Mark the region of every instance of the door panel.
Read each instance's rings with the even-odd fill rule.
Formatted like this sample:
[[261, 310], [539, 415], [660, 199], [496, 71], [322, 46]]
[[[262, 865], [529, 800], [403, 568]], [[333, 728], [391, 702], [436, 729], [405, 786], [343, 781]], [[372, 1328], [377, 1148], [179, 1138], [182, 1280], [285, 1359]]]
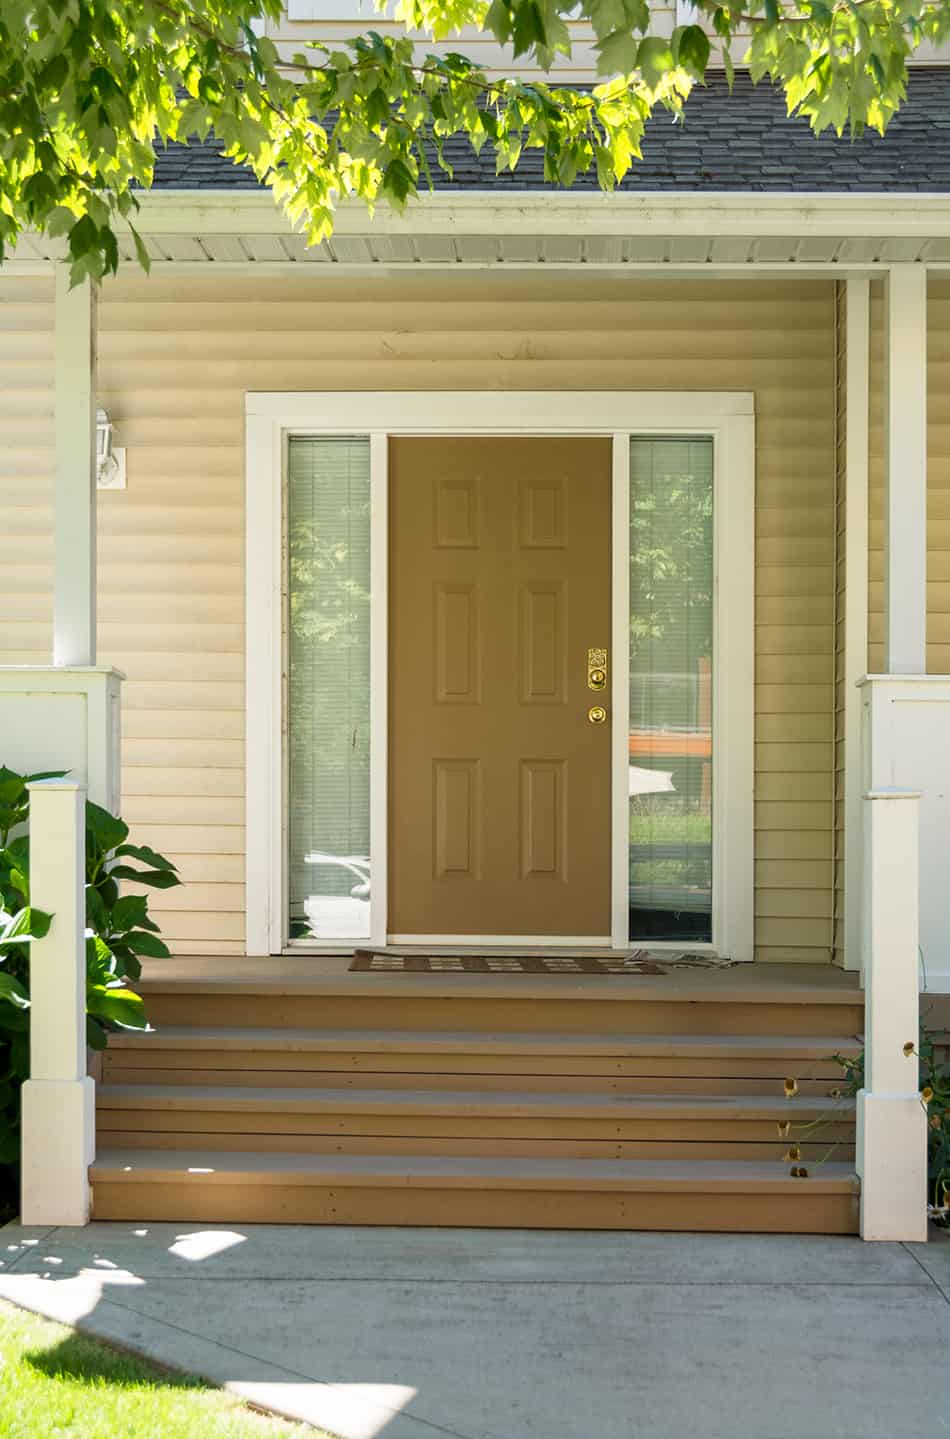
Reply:
[[390, 443], [390, 932], [399, 934], [608, 935], [610, 924], [610, 724], [591, 725], [586, 712], [599, 696], [587, 688], [587, 650], [610, 643], [610, 561], [611, 441], [598, 438], [394, 438]]

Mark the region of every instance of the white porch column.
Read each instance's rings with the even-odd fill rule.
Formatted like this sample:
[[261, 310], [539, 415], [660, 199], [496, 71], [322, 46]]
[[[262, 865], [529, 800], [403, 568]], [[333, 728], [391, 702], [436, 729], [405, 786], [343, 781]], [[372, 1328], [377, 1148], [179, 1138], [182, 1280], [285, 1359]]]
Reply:
[[54, 916], [48, 935], [30, 946], [30, 1050], [31, 1076], [22, 1089], [21, 1219], [27, 1225], [84, 1225], [90, 1218], [89, 1166], [94, 1156], [94, 1081], [86, 1075], [85, 990], [85, 906], [84, 785], [64, 780], [30, 784], [31, 902]]
[[891, 266], [887, 279], [885, 354], [886, 384], [886, 432], [885, 617], [885, 672], [892, 674], [925, 674], [926, 666], [927, 455], [927, 271], [925, 265], [905, 264]]
[[56, 666], [91, 666], [96, 664], [96, 366], [95, 362], [96, 292], [88, 281], [70, 290], [68, 265], [56, 266], [54, 375], [56, 460], [54, 502], [55, 563], [53, 660]]
[[872, 790], [866, 797], [868, 941], [865, 976], [865, 1084], [858, 1096], [857, 1168], [862, 1180], [860, 1228], [864, 1240], [924, 1241], [927, 1237], [927, 1114], [918, 1092], [918, 793], [905, 789]]
[[845, 744], [843, 786], [844, 816], [844, 968], [859, 971], [862, 964], [863, 896], [863, 837], [865, 780], [862, 751], [862, 696], [859, 685], [867, 671], [869, 576], [868, 562], [869, 510], [870, 279], [862, 275], [845, 281], [844, 342], [845, 388], [844, 563], [843, 617], [844, 621], [843, 699]]

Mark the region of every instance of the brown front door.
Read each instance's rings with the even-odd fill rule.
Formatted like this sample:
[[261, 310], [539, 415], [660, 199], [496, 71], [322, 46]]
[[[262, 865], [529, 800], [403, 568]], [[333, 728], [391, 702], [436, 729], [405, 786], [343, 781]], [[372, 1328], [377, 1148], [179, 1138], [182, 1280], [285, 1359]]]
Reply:
[[600, 438], [397, 438], [390, 442], [390, 853], [389, 931], [395, 935], [604, 936], [610, 931], [610, 723], [591, 724], [587, 710], [599, 702], [609, 711], [609, 696], [588, 689], [588, 649], [609, 646], [611, 444]]

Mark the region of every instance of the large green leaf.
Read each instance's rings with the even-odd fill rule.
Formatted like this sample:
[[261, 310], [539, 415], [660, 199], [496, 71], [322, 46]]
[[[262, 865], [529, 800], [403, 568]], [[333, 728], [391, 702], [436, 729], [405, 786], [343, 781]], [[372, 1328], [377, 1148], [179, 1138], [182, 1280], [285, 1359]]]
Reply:
[[23, 986], [10, 975], [0, 972], [0, 1000], [17, 1008], [23, 1010], [29, 1009], [30, 1005], [29, 995]]
[[123, 936], [124, 943], [135, 954], [149, 958], [162, 958], [169, 957], [170, 952], [166, 944], [156, 934], [139, 930], [131, 930]]
[[165, 857], [148, 846], [131, 844], [121, 844], [116, 848], [115, 853], [117, 857], [127, 857], [140, 860], [152, 869], [177, 873], [176, 866]]
[[111, 851], [121, 844], [127, 839], [129, 831], [127, 825], [109, 811], [91, 801], [86, 802], [86, 827], [104, 851]]
[[95, 1017], [121, 1026], [125, 1028], [144, 1029], [148, 1027], [143, 1000], [139, 995], [125, 988], [92, 985], [87, 988], [87, 1012]]
[[141, 926], [147, 919], [148, 903], [146, 897], [137, 895], [124, 895], [119, 898], [113, 906], [111, 919], [113, 930], [118, 933], [127, 931]]
[[52, 917], [44, 911], [25, 906], [13, 914], [0, 914], [0, 946], [27, 944], [44, 937], [48, 933]]
[[168, 870], [140, 870], [131, 866], [117, 865], [110, 870], [111, 877], [133, 881], [151, 888], [166, 889], [178, 886], [181, 882], [177, 874]]

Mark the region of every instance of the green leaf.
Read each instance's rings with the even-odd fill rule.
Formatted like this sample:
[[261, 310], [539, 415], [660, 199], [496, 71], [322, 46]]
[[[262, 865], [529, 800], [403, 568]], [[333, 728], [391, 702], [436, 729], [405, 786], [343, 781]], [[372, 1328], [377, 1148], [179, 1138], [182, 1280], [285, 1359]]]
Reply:
[[29, 996], [23, 985], [10, 975], [0, 972], [0, 1001], [4, 1001], [18, 1009], [28, 1010], [30, 1006]]
[[124, 937], [124, 943], [134, 954], [149, 958], [163, 958], [170, 957], [170, 952], [166, 944], [155, 934], [139, 930], [130, 930]]
[[147, 1028], [144, 1004], [141, 997], [128, 989], [94, 985], [87, 987], [87, 1012], [95, 1017], [126, 1028], [139, 1029]]
[[121, 820], [102, 807], [91, 801], [86, 802], [86, 825], [88, 830], [104, 850], [110, 851], [126, 841], [129, 833], [128, 826]]
[[673, 67], [673, 58], [670, 42], [662, 38], [649, 36], [641, 41], [637, 54], [637, 66], [650, 89], [655, 89]]
[[147, 918], [147, 900], [144, 896], [132, 895], [125, 895], [118, 899], [112, 909], [112, 927], [117, 932], [124, 932], [141, 926]]
[[678, 51], [678, 62], [698, 77], [704, 76], [710, 53], [710, 40], [701, 27], [693, 25], [684, 28], [679, 36]]
[[151, 258], [143, 240], [137, 229], [129, 221], [129, 227], [133, 240], [135, 248], [137, 261], [146, 274], [150, 272], [151, 266]]
[[11, 805], [15, 804], [25, 793], [25, 777], [11, 770], [5, 766], [0, 766], [0, 800]]
[[27, 905], [11, 916], [1, 916], [6, 921], [0, 925], [0, 946], [15, 945], [31, 943], [36, 939], [44, 937], [48, 932], [52, 917], [44, 911], [36, 910]]
[[100, 1052], [106, 1049], [108, 1041], [108, 1034], [100, 1023], [92, 1015], [86, 1014], [86, 1037], [87, 1047], [96, 1052]]
[[116, 848], [115, 853], [117, 857], [128, 857], [140, 860], [154, 869], [177, 872], [175, 865], [166, 858], [149, 847], [142, 845], [122, 844]]
[[110, 870], [110, 875], [115, 878], [133, 881], [146, 886], [159, 889], [168, 889], [180, 885], [181, 881], [176, 874], [166, 870], [139, 870], [131, 866], [117, 865]]

